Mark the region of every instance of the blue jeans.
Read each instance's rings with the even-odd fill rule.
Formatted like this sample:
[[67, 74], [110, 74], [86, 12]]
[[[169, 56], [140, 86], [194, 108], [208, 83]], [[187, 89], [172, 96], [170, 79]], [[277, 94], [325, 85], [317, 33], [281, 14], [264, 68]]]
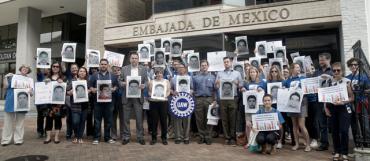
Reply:
[[324, 106], [324, 104], [323, 103], [319, 103], [319, 107], [320, 107], [318, 112], [317, 113], [318, 116], [315, 118], [318, 118], [319, 123], [320, 137], [320, 142], [322, 147], [327, 147], [329, 146], [328, 135], [328, 118], [325, 113]]
[[111, 137], [110, 133], [112, 126], [113, 108], [113, 104], [111, 103], [95, 103], [94, 116], [95, 127], [94, 140], [99, 140], [101, 136], [101, 127], [102, 119], [104, 119], [104, 141], [107, 141], [112, 138]]
[[76, 112], [72, 112], [72, 126], [75, 136], [78, 139], [82, 139], [85, 128], [85, 123], [87, 115], [87, 110], [81, 110], [83, 111]]

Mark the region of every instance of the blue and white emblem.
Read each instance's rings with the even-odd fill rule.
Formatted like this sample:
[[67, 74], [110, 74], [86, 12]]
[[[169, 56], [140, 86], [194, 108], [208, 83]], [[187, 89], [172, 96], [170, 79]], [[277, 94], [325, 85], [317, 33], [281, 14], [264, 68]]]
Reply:
[[170, 108], [171, 113], [176, 117], [183, 118], [191, 116], [192, 112], [193, 113], [195, 105], [194, 101], [192, 97], [189, 93], [184, 92], [180, 92], [178, 95], [173, 97], [171, 101]]

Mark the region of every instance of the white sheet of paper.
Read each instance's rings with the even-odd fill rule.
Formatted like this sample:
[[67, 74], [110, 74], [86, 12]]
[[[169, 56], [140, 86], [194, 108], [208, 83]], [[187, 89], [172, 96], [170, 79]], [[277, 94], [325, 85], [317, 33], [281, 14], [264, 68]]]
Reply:
[[165, 96], [167, 89], [167, 87], [165, 83], [153, 81], [153, 85], [151, 93], [151, 98], [153, 99], [162, 100], [166, 100]]
[[72, 81], [72, 85], [73, 97], [74, 103], [86, 102], [90, 101], [88, 100], [88, 96], [87, 81], [85, 80], [81, 80], [79, 81]]
[[247, 37], [248, 36], [238, 36], [240, 37], [235, 37], [235, 47], [237, 50], [239, 55], [248, 54], [249, 54], [248, 44]]
[[256, 90], [250, 90], [242, 93], [243, 97], [243, 104], [245, 109], [245, 113], [256, 113], [259, 109], [259, 105], [263, 104], [262, 100], [263, 94], [263, 92], [259, 92]]
[[66, 83], [58, 83], [57, 81], [53, 81], [51, 82], [52, 88], [52, 104], [63, 104], [61, 105], [65, 104], [66, 96]]
[[225, 69], [224, 66], [223, 62], [223, 58], [226, 57], [226, 51], [222, 51], [218, 52], [208, 52], [207, 55], [207, 59], [209, 63], [209, 66], [208, 71], [221, 71]]
[[262, 114], [253, 114], [252, 117], [252, 124], [253, 128], [257, 130], [258, 131], [274, 131], [279, 130], [279, 125], [280, 125], [277, 113], [266, 113]]
[[100, 52], [99, 50], [87, 49], [86, 52], [86, 63], [88, 68], [95, 67], [99, 67], [100, 59]]
[[[220, 100], [234, 100], [234, 96], [235, 90], [234, 92], [235, 85], [232, 81], [230, 78], [230, 80], [228, 79], [221, 79], [220, 82], [220, 86], [219, 90]], [[231, 84], [231, 90], [230, 88], [228, 84]], [[225, 83], [225, 87], [224, 85]]]
[[303, 91], [304, 94], [311, 94], [316, 93], [318, 92], [319, 84], [319, 77], [313, 77], [309, 78], [301, 79], [301, 87]]
[[267, 83], [267, 93], [272, 95], [273, 99], [272, 98], [272, 103], [277, 103], [278, 91], [278, 89], [282, 89], [282, 82], [276, 82], [272, 83]]
[[36, 82], [35, 85], [35, 103], [36, 105], [43, 104], [50, 104], [52, 99], [52, 87], [51, 83], [40, 82]]
[[[110, 80], [97, 80], [97, 102], [112, 102], [112, 81]], [[103, 85], [104, 85], [104, 87], [100, 87]], [[109, 87], [106, 87], [107, 86]]]
[[77, 46], [77, 43], [64, 43], [62, 49], [61, 54], [62, 58], [62, 62], [75, 62]]
[[[141, 87], [140, 89], [141, 81], [141, 76], [127, 76], [126, 91], [126, 97], [129, 98], [141, 98]], [[135, 82], [132, 82], [133, 81]]]
[[16, 74], [12, 76], [11, 84], [11, 88], [20, 89], [28, 88], [32, 88], [33, 90], [34, 86], [34, 80], [31, 78]]
[[105, 51], [104, 54], [104, 58], [108, 60], [110, 65], [113, 66], [122, 67], [123, 65], [124, 60], [125, 56], [125, 55], [122, 54], [109, 51]]
[[14, 89], [14, 111], [18, 112], [21, 111], [30, 111], [30, 97], [31, 97], [29, 93], [28, 94], [29, 90], [27, 89]]
[[216, 120], [220, 119], [219, 112], [219, 107], [217, 104], [214, 108], [212, 105], [209, 105], [207, 115], [207, 119]]
[[289, 89], [291, 90], [285, 89], [280, 89], [278, 90], [277, 107], [280, 112], [301, 113], [301, 105], [303, 98], [303, 91], [300, 89]]
[[318, 88], [318, 100], [319, 102], [323, 102], [334, 103], [336, 100], [347, 101], [349, 100], [347, 88], [346, 84], [340, 84], [336, 86], [332, 86], [323, 88]]
[[137, 52], [139, 56], [139, 62], [148, 62], [152, 61], [150, 59], [151, 48], [151, 44], [138, 44], [138, 50]]
[[[51, 48], [37, 48], [37, 55], [36, 53], [37, 58], [36, 67], [39, 68], [50, 68], [51, 66]], [[46, 54], [48, 55], [45, 55]]]
[[188, 70], [189, 72], [193, 72], [200, 71], [200, 64], [199, 53], [193, 53], [195, 52], [188, 54], [187, 56]]
[[[190, 77], [188, 76], [176, 76], [176, 91], [179, 92], [183, 92], [190, 93]], [[180, 80], [181, 81], [183, 82], [181, 86], [180, 84]]]

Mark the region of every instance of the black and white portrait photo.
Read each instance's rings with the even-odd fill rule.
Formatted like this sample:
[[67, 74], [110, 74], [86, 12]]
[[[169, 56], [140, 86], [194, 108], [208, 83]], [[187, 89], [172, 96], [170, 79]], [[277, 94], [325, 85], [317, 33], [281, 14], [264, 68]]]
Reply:
[[279, 88], [278, 91], [277, 104], [278, 110], [283, 112], [300, 113], [301, 111], [301, 103], [303, 99], [303, 91], [300, 89], [285, 89]]
[[235, 37], [235, 43], [238, 54], [247, 54], [249, 53], [248, 49], [247, 36], [242, 36], [238, 37]]
[[261, 101], [260, 95], [262, 95], [257, 92], [259, 91], [254, 90], [251, 90], [243, 92], [243, 104], [245, 109], [245, 113], [255, 113], [257, 112], [259, 108], [259, 103], [260, 105]]
[[190, 93], [190, 77], [188, 76], [177, 76], [176, 79], [176, 91], [179, 92], [183, 92]]
[[165, 94], [166, 92], [164, 91], [167, 91], [165, 84], [161, 82], [154, 82], [153, 85], [151, 93], [151, 98], [156, 99], [165, 100]]
[[112, 100], [112, 92], [111, 88], [112, 86], [111, 80], [97, 80], [97, 102], [111, 102]]
[[85, 80], [81, 80], [79, 81], [72, 81], [73, 97], [74, 103], [87, 102], [88, 102], [88, 96], [87, 81]]
[[192, 54], [188, 54], [188, 71], [191, 72], [200, 71], [200, 64], [199, 53], [190, 53]]
[[170, 38], [162, 38], [161, 41], [161, 48], [164, 48], [164, 52], [168, 54], [171, 52], [171, 47], [172, 39]]
[[301, 95], [301, 94], [297, 92], [294, 92], [289, 95], [289, 99], [287, 104], [289, 108], [294, 108], [292, 109], [300, 108], [301, 102], [303, 95]]
[[305, 62], [304, 64], [305, 60], [305, 56], [297, 56], [299, 57], [295, 57], [293, 60], [293, 63], [297, 63], [300, 67], [300, 72], [301, 74], [305, 73], [306, 69]]
[[276, 58], [274, 59], [269, 59], [269, 66], [271, 67], [275, 67], [279, 69], [281, 73], [282, 70], [283, 72], [283, 59], [281, 58]]
[[99, 67], [100, 55], [100, 51], [98, 50], [87, 49], [86, 51], [87, 57], [86, 55], [87, 59], [87, 67]]
[[76, 48], [77, 44], [75, 43], [64, 43], [62, 49], [61, 56], [62, 54], [62, 61], [65, 62], [75, 62], [76, 50]]
[[37, 48], [37, 65], [36, 63], [37, 68], [50, 68], [51, 62], [51, 49], [49, 48]]
[[143, 44], [150, 44], [150, 50], [149, 48], [150, 54], [150, 56], [154, 56], [154, 48], [156, 48], [155, 40], [153, 39], [149, 39], [151, 40], [145, 40], [144, 39]]
[[264, 41], [259, 41], [257, 42], [256, 43], [256, 53], [257, 51], [256, 55], [255, 53], [256, 57], [265, 58], [267, 57], [266, 47], [266, 43], [268, 42]]
[[182, 53], [182, 39], [172, 39], [171, 50], [171, 57], [180, 57]]
[[30, 100], [29, 89], [14, 89], [14, 111], [29, 111], [30, 109]]
[[274, 58], [282, 58], [284, 61], [286, 58], [286, 47], [284, 46], [280, 47], [275, 47], [274, 50]]
[[140, 89], [141, 81], [141, 76], [127, 76], [127, 81], [128, 83], [126, 85], [126, 97], [129, 98], [140, 98], [141, 96], [141, 87]]
[[267, 93], [272, 95], [272, 103], [276, 103], [277, 101], [278, 93], [278, 89], [281, 89], [282, 87], [282, 83], [280, 82], [276, 82], [272, 83], [268, 83], [267, 86]]
[[162, 65], [164, 66], [166, 64], [165, 53], [163, 48], [155, 48], [155, 53], [154, 55], [155, 65], [163, 66]]
[[223, 100], [233, 100], [234, 98], [234, 83], [230, 80], [221, 80], [220, 85], [220, 99]]
[[138, 44], [138, 51], [137, 51], [139, 55], [139, 62], [150, 62], [150, 51], [151, 47], [150, 44]]
[[66, 83], [59, 83], [55, 81], [53, 81], [52, 88], [52, 103], [55, 104], [63, 104], [65, 103], [66, 87]]
[[242, 62], [235, 62], [237, 63], [233, 63], [233, 70], [238, 71], [241, 75], [242, 78], [244, 78], [244, 63]]
[[251, 65], [252, 66], [258, 69], [259, 69], [261, 59], [258, 57], [252, 57], [248, 59], [250, 60], [249, 61]]
[[295, 58], [300, 56], [300, 53], [299, 52], [295, 52], [290, 54], [292, 60], [292, 62]]
[[220, 116], [219, 106], [218, 106], [211, 104], [210, 106], [209, 104], [207, 115], [207, 119], [210, 120], [217, 120], [221, 117]]

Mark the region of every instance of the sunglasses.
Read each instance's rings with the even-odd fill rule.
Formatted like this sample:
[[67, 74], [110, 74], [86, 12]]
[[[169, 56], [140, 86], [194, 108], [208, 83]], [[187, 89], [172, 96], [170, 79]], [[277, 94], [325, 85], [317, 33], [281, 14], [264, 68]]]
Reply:
[[59, 66], [51, 66], [54, 68], [59, 68]]
[[360, 64], [350, 64], [350, 68], [352, 66], [358, 66]]
[[271, 73], [277, 73], [277, 71], [271, 71]]
[[339, 69], [334, 69], [333, 71], [334, 73], [339, 72], [341, 72], [341, 70]]

